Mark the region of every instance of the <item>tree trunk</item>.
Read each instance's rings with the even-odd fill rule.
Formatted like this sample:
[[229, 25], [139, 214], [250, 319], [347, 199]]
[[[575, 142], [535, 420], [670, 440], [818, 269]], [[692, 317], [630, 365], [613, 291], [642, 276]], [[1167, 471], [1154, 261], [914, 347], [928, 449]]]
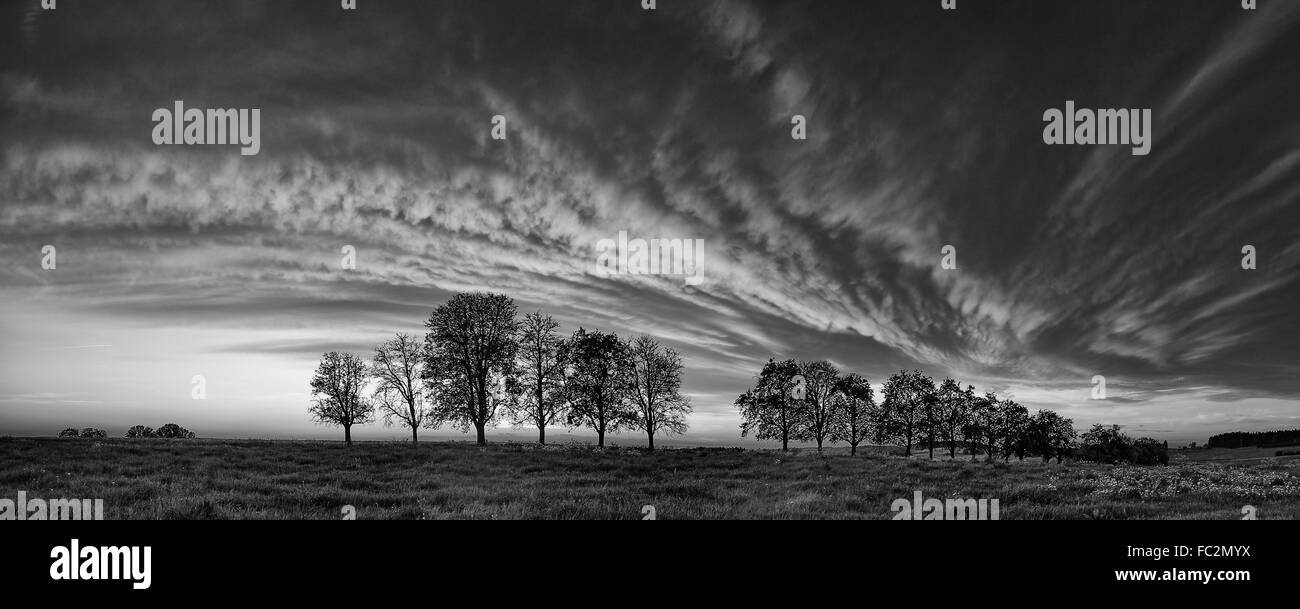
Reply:
[[817, 448], [820, 453], [822, 450], [823, 440], [820, 436], [817, 439]]
[[653, 432], [648, 432], [648, 450], [654, 451], [654, 436]]
[[851, 446], [851, 456], [856, 456], [856, 453], [857, 443], [852, 443]]
[[352, 442], [350, 433], [350, 429], [351, 425], [344, 425], [345, 433], [345, 441], [346, 445], [351, 446]]
[[950, 458], [951, 460], [955, 460], [956, 446], [956, 440], [949, 440]]
[[788, 452], [788, 431], [783, 430], [782, 437], [782, 452]]
[[418, 441], [417, 428], [413, 425], [411, 429], [412, 437], [412, 441], [413, 445], [419, 442]]
[[605, 439], [605, 431], [603, 427], [597, 429], [598, 437], [598, 447], [603, 449], [604, 445]]
[[545, 445], [545, 425], [538, 425], [539, 435], [539, 445]]
[[485, 429], [485, 425], [481, 423], [476, 423], [477, 439], [477, 444], [480, 446], [486, 446]]

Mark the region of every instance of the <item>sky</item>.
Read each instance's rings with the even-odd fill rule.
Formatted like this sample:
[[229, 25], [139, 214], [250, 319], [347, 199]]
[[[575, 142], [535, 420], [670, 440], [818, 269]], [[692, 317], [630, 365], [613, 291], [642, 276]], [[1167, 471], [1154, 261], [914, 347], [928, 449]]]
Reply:
[[[0, 59], [0, 435], [50, 435], [65, 427], [99, 426], [118, 436], [130, 425], [176, 422], [207, 437], [338, 438], [342, 432], [310, 422], [308, 381], [323, 351], [367, 353], [395, 332], [421, 333], [430, 312], [457, 291], [496, 291], [557, 318], [566, 334], [581, 326], [656, 338], [684, 355], [683, 389], [695, 405], [683, 443], [742, 445], [734, 402], [768, 358], [825, 359], [878, 385], [892, 373], [914, 368], [1071, 417], [1079, 430], [1100, 422], [1179, 444], [1223, 431], [1300, 428], [1300, 109], [1300, 3], [1261, 2], [1255, 12], [1225, 1], [964, 1], [952, 12], [933, 2], [776, 2], [659, 0], [650, 12], [638, 0], [409, 2], [360, 0], [354, 12], [328, 1], [62, 2], [51, 12], [34, 0], [4, 4]], [[1042, 114], [1070, 100], [1081, 108], [1150, 108], [1153, 118], [1151, 154], [1134, 156], [1126, 146], [1047, 146]], [[190, 107], [260, 109], [260, 151], [245, 157], [236, 146], [154, 144], [152, 113], [179, 100]], [[629, 237], [703, 240], [702, 283], [691, 287], [679, 276], [599, 273], [599, 242]], [[404, 438], [405, 430], [374, 425], [353, 430], [362, 439]], [[1091, 399], [1095, 374], [1106, 378], [1107, 399]], [[356, 248], [356, 269], [342, 269], [343, 246]], [[792, 138], [793, 116], [805, 117], [806, 139]], [[492, 138], [493, 116], [505, 117], [505, 140]], [[55, 246], [56, 268], [42, 268], [44, 245]], [[195, 375], [203, 376], [206, 400], [191, 399]], [[1245, 245], [1256, 250], [1256, 268], [1241, 268]], [[955, 248], [956, 268], [943, 268], [943, 247]]]

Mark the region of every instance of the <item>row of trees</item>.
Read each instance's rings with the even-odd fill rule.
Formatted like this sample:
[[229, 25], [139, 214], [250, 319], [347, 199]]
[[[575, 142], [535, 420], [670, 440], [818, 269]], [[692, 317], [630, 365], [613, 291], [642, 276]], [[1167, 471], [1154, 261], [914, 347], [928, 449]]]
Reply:
[[[129, 438], [167, 438], [188, 439], [195, 438], [196, 434], [174, 423], [168, 423], [156, 430], [148, 426], [136, 425], [129, 428], [124, 437]], [[101, 429], [91, 428], [86, 428], [79, 430], [75, 428], [66, 428], [59, 433], [57, 437], [64, 437], [102, 439], [107, 437], [107, 432]]]
[[1212, 448], [1238, 448], [1247, 446], [1270, 447], [1300, 445], [1300, 429], [1291, 429], [1263, 432], [1231, 432], [1210, 436], [1206, 446]]
[[978, 395], [972, 385], [962, 388], [958, 382], [949, 378], [936, 385], [931, 378], [918, 371], [902, 371], [891, 376], [884, 384], [879, 405], [869, 381], [857, 373], [844, 375], [828, 361], [769, 360], [756, 378], [754, 387], [737, 397], [735, 403], [742, 415], [741, 435], [782, 441], [782, 450], [788, 450], [789, 441], [815, 442], [820, 451], [825, 442], [846, 442], [853, 455], [862, 442], [902, 445], [909, 457], [915, 445], [927, 446], [932, 459], [936, 445], [947, 448], [951, 458], [956, 458], [958, 444], [963, 444], [972, 455], [986, 455], [988, 461], [1033, 455], [1060, 460], [1072, 450], [1076, 436], [1071, 420], [1047, 409], [1032, 414], [1013, 400], [1000, 400], [993, 391]]
[[519, 319], [513, 299], [500, 294], [458, 293], [430, 314], [423, 339], [402, 332], [377, 346], [369, 362], [354, 353], [326, 352], [311, 381], [313, 403], [308, 410], [316, 421], [343, 427], [346, 442], [351, 444], [351, 426], [369, 423], [381, 415], [385, 423], [410, 428], [412, 442], [418, 442], [418, 429], [448, 426], [464, 431], [476, 430], [478, 445], [486, 444], [486, 429], [503, 421], [537, 427], [539, 443], [544, 444], [548, 425], [591, 428], [603, 448], [606, 434], [625, 429], [646, 433], [648, 447], [653, 449], [656, 435], [685, 433], [691, 404], [680, 392], [683, 365], [679, 353], [644, 335], [626, 341], [614, 334], [580, 328], [567, 338], [558, 334], [559, 322], [537, 310]]
[[162, 438], [191, 439], [196, 437], [195, 433], [174, 423], [168, 423], [155, 430], [151, 427], [140, 425], [136, 425], [129, 428], [125, 435], [126, 438]]

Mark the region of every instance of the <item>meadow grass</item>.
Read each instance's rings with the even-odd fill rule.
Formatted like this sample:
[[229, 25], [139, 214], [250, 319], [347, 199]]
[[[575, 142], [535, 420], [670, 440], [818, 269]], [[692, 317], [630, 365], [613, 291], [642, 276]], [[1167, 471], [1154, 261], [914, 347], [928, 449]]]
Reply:
[[106, 519], [339, 519], [344, 505], [354, 505], [358, 519], [641, 519], [644, 505], [653, 505], [658, 519], [892, 519], [891, 502], [920, 490], [925, 498], [997, 498], [1002, 519], [1237, 519], [1247, 503], [1263, 518], [1300, 518], [1300, 459], [1285, 457], [1193, 461], [1176, 455], [1167, 467], [1110, 466], [1072, 462], [1044, 464], [1037, 460], [989, 463], [901, 456], [898, 449], [873, 447], [852, 458], [845, 449], [777, 451], [729, 448], [690, 448], [647, 451], [633, 448], [599, 449], [586, 445], [491, 444], [485, 447], [455, 442], [360, 442], [349, 448], [341, 443], [309, 441], [0, 438], [0, 497], [13, 499], [20, 490], [39, 498], [103, 498]]

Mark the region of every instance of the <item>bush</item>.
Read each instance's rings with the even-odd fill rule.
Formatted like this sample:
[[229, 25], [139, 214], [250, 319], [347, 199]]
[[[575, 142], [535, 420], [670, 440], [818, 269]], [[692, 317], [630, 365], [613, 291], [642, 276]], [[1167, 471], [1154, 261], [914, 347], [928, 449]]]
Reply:
[[79, 431], [74, 428], [68, 428], [59, 432], [58, 437], [63, 438], [69, 437], [74, 438], [79, 437]]
[[106, 432], [102, 429], [88, 428], [83, 428], [79, 433], [79, 437], [83, 438], [100, 439], [106, 438], [107, 436]]
[[158, 429], [155, 436], [162, 438], [170, 438], [187, 439], [197, 437], [194, 433], [174, 423], [168, 423]]
[[125, 438], [152, 438], [157, 437], [157, 433], [150, 427], [141, 425], [137, 425], [130, 428], [127, 432]]

